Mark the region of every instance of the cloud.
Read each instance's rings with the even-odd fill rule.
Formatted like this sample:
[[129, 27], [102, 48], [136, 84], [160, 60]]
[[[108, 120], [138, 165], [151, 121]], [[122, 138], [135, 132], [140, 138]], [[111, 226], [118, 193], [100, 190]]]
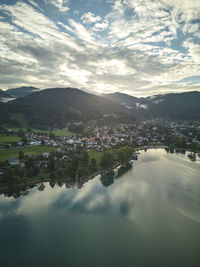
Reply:
[[104, 22], [97, 23], [94, 25], [93, 30], [96, 31], [103, 31], [107, 29], [108, 27], [108, 21], [106, 20], [102, 21]]
[[90, 12], [87, 13], [84, 13], [81, 18], [82, 22], [85, 24], [92, 24], [92, 26], [91, 30], [94, 31], [98, 32], [99, 31], [103, 31], [108, 28], [108, 21], [106, 19], [104, 20], [99, 16], [94, 16], [96, 15]]
[[[12, 23], [17, 26], [20, 27], [28, 32], [33, 34], [36, 36], [38, 36], [43, 39], [46, 39], [53, 35], [55, 37], [60, 38], [64, 38], [61, 36], [63, 36], [58, 30], [57, 26], [49, 19], [43, 14], [36, 11], [34, 8], [27, 4], [21, 2], [17, 2], [16, 4], [12, 6], [8, 5], [4, 5], [3, 4], [2, 9], [4, 12], [8, 12], [12, 20]], [[20, 32], [20, 29], [17, 30]], [[32, 38], [34, 37], [33, 35]]]
[[77, 22], [72, 19], [71, 20], [70, 18], [69, 23], [72, 26], [73, 30], [72, 30], [79, 39], [84, 41], [87, 42], [91, 43], [95, 43], [95, 39], [93, 38], [92, 33], [85, 28], [82, 24]]
[[95, 23], [101, 20], [101, 17], [99, 16], [94, 16], [96, 15], [91, 12], [87, 12], [89, 13], [84, 13], [82, 17], [81, 18], [82, 22], [85, 24], [90, 24]]
[[[61, 6], [52, 16], [47, 16], [49, 0], [45, 5], [39, 5], [33, 0], [29, 0], [29, 4], [19, 1], [12, 5], [1, 5], [2, 17], [0, 21], [1, 32], [0, 45], [0, 85], [2, 89], [24, 85], [31, 85], [42, 88], [58, 86], [63, 87], [68, 86], [82, 88], [95, 92], [107, 92], [120, 91], [134, 95], [148, 95], [162, 92], [198, 90], [199, 83], [191, 83], [185, 78], [199, 75], [200, 63], [200, 48], [198, 40], [200, 37], [198, 33], [199, 25], [198, 1], [186, 1], [156, 0], [152, 1], [142, 0], [111, 1], [110, 11], [104, 16], [94, 15], [98, 12], [84, 9], [84, 13], [76, 13], [77, 6], [64, 16], [62, 7], [69, 8], [69, 1], [54, 1], [54, 4]], [[58, 18], [57, 12], [60, 14]]]
[[189, 52], [189, 56], [192, 58], [193, 62], [198, 64], [200, 68], [200, 46], [191, 42], [185, 41], [184, 44], [185, 47], [187, 48]]
[[69, 5], [69, 0], [47, 0], [49, 1], [45, 0], [46, 3], [49, 3], [53, 5], [61, 12], [65, 12], [69, 10], [68, 3]]

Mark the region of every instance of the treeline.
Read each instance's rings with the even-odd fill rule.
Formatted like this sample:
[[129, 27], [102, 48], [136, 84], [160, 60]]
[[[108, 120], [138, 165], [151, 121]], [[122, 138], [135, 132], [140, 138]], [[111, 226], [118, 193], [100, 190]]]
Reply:
[[102, 155], [99, 163], [97, 163], [97, 158], [90, 158], [89, 154], [87, 150], [83, 148], [79, 148], [68, 152], [63, 156], [63, 153], [57, 151], [55, 152], [52, 151], [47, 160], [42, 154], [37, 156], [24, 156], [23, 151], [19, 151], [19, 159], [24, 165], [22, 166], [18, 165], [12, 166], [7, 162], [0, 162], [0, 170], [2, 171], [2, 175], [0, 177], [0, 183], [9, 185], [24, 184], [30, 181], [44, 181], [65, 180], [69, 182], [76, 183], [74, 182], [80, 183], [85, 181], [85, 179], [98, 171], [106, 170], [112, 168], [116, 164], [125, 164], [132, 158], [133, 148], [126, 146], [114, 150], [110, 150], [102, 152], [98, 152]]
[[123, 164], [127, 163], [132, 157], [133, 153], [133, 148], [128, 146], [126, 146], [113, 150], [109, 150], [104, 152], [101, 158], [100, 165], [103, 168], [101, 169], [106, 169], [111, 168], [114, 164], [118, 163]]

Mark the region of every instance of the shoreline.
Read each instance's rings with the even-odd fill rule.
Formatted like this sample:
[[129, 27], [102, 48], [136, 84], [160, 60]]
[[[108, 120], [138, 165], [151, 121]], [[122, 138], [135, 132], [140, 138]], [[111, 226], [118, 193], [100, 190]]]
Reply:
[[[66, 178], [60, 179], [55, 179], [55, 180], [48, 178], [45, 179], [32, 181], [28, 181], [24, 183], [19, 184], [11, 185], [0, 184], [0, 194], [5, 193], [1, 191], [6, 191], [19, 189], [23, 187], [25, 187], [25, 189], [27, 189], [32, 186], [34, 187], [35, 186], [38, 184], [47, 183], [45, 182], [50, 182], [54, 183], [59, 182], [64, 183], [68, 181], [72, 186], [72, 182], [69, 182], [70, 181]], [[73, 185], [79, 187], [77, 186], [82, 185], [81, 180], [81, 179], [84, 180], [83, 184], [87, 182], [95, 177], [99, 175], [101, 175], [107, 172], [110, 172], [123, 165], [125, 165], [129, 163], [134, 160], [135, 162], [135, 159], [131, 158], [127, 163], [123, 164], [118, 162], [116, 163], [111, 167], [107, 169], [100, 169], [94, 173], [87, 177], [82, 177], [79, 182], [79, 183], [76, 181], [74, 181]], [[134, 153], [140, 150], [157, 149], [161, 149], [170, 148], [167, 146], [149, 146], [147, 147], [146, 146], [142, 147], [134, 148], [133, 151]], [[192, 151], [183, 149], [181, 149], [190, 152]], [[179, 149], [181, 148], [174, 148], [174, 150]]]
[[[0, 186], [0, 194], [5, 193], [1, 191], [6, 191], [19, 189], [23, 187], [24, 187], [27, 189], [32, 186], [34, 187], [35, 186], [38, 184], [47, 183], [45, 182], [50, 182], [54, 183], [59, 182], [64, 183], [68, 181], [70, 185], [71, 184], [72, 184], [67, 178], [53, 180], [53, 179], [48, 178], [46, 179], [32, 181], [28, 181], [24, 183], [12, 185], [5, 185], [5, 184], [1, 186], [1, 183]], [[82, 180], [84, 180], [83, 184], [94, 178], [99, 175], [101, 175], [107, 172], [110, 172], [123, 165], [122, 163], [117, 163], [111, 167], [107, 169], [102, 170], [104, 169], [99, 170], [87, 177], [82, 177]], [[73, 184], [73, 185], [79, 186], [76, 180]], [[126, 164], [130, 162], [130, 161], [134, 159], [130, 159]], [[82, 184], [81, 181], [80, 184]]]

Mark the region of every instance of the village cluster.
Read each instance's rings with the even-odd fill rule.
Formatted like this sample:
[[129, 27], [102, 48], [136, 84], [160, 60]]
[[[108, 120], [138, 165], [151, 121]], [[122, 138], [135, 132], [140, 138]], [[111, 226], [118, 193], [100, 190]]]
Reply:
[[[61, 152], [65, 156], [66, 151], [72, 150], [78, 147], [82, 147], [86, 149], [94, 149], [98, 151], [102, 151], [116, 147], [127, 145], [135, 147], [146, 146], [144, 147], [159, 146], [168, 146], [173, 145], [177, 148], [182, 148], [198, 149], [200, 145], [200, 122], [181, 122], [157, 120], [153, 120], [151, 121], [146, 121], [141, 123], [129, 124], [120, 124], [113, 126], [104, 125], [99, 126], [96, 121], [92, 121], [87, 124], [83, 133], [77, 133], [71, 136], [56, 136], [53, 134], [43, 134], [30, 131], [25, 132], [25, 136], [19, 141], [14, 143], [8, 143], [4, 144], [7, 148], [14, 146], [18, 147], [43, 145], [47, 146], [58, 147], [57, 151]], [[49, 152], [42, 153], [46, 159], [48, 158]], [[17, 163], [17, 159], [13, 163]], [[8, 161], [12, 164], [12, 160]]]
[[31, 132], [26, 132], [25, 135], [26, 142], [20, 141], [14, 144], [8, 143], [4, 144], [8, 147], [11, 147], [13, 145], [17, 146], [32, 145], [41, 145], [41, 144], [55, 147], [61, 145], [67, 145], [73, 147], [81, 146], [89, 149], [94, 148], [100, 151], [107, 149], [119, 144], [134, 144], [135, 146], [139, 146], [157, 144], [166, 144], [170, 138], [177, 138], [182, 139], [185, 145], [190, 145], [193, 143], [200, 144], [200, 122], [180, 122], [157, 120], [151, 120], [153, 121], [148, 121], [138, 124], [120, 124], [115, 126], [110, 127], [107, 125], [102, 126], [98, 126], [94, 120], [85, 126], [86, 130], [89, 130], [86, 136], [82, 135], [78, 133], [71, 136], [53, 136], [53, 139], [48, 135]]

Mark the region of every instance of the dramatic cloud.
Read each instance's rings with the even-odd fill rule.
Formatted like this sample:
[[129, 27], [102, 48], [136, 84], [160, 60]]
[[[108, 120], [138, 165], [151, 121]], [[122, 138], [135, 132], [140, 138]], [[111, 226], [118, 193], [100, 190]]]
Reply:
[[24, 85], [32, 85], [42, 88], [59, 86], [63, 87], [67, 86], [84, 88], [92, 92], [107, 92], [120, 91], [139, 96], [171, 92], [191, 91], [200, 89], [200, 2], [196, 0], [105, 0], [95, 2], [89, 1], [49, 0], [26, 0], [24, 1], [13, 1], [13, 5], [3, 1], [0, 7], [0, 73], [0, 88], [4, 89]]

